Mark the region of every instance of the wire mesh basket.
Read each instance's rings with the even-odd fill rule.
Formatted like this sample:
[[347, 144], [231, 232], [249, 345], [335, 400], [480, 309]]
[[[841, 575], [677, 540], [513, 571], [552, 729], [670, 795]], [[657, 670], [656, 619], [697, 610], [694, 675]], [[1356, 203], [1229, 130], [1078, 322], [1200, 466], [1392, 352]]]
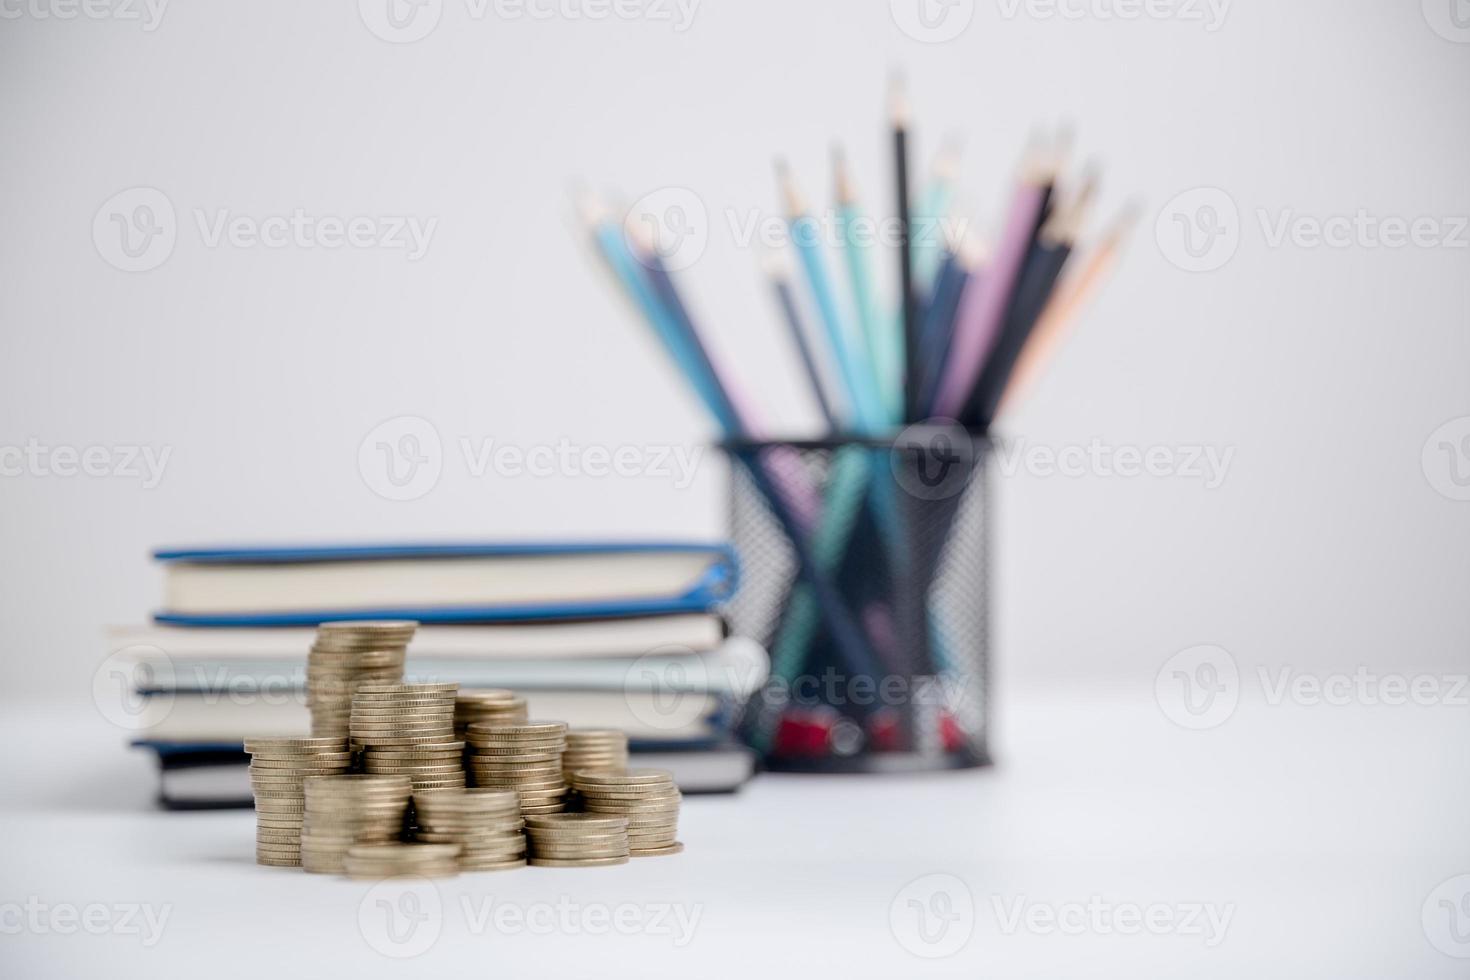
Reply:
[[747, 704], [741, 719], [741, 733], [772, 769], [802, 771], [874, 771], [968, 767], [988, 764], [988, 641], [989, 443], [983, 436], [953, 427], [914, 425], [893, 441], [855, 440], [732, 443], [724, 447], [732, 459], [731, 534], [740, 559], [742, 584], [726, 610], [734, 632], [763, 642], [772, 657], [771, 679]]

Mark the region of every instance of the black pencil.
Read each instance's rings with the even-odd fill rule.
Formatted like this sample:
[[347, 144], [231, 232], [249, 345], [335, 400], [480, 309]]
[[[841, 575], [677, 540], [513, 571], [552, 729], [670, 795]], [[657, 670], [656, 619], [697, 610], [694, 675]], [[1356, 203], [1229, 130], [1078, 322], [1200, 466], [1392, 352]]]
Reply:
[[898, 225], [903, 337], [903, 398], [905, 421], [917, 421], [918, 386], [920, 382], [918, 305], [914, 282], [911, 231], [911, 208], [908, 160], [909, 110], [901, 79], [895, 79], [892, 100], [893, 149], [894, 153], [896, 210]]
[[828, 433], [837, 431], [839, 427], [838, 417], [824, 385], [823, 380], [793, 293], [787, 268], [780, 259], [773, 255], [767, 259], [766, 270], [775, 292], [785, 322], [794, 344], [814, 398], [821, 413]]
[[988, 428], [995, 418], [1000, 402], [1021, 352], [1055, 287], [1062, 270], [1070, 254], [1095, 190], [1095, 178], [1090, 173], [1084, 179], [1073, 199], [1055, 208], [1046, 224], [1039, 233], [1035, 251], [1023, 272], [1008, 319], [978, 378], [966, 412], [970, 420], [983, 429]]

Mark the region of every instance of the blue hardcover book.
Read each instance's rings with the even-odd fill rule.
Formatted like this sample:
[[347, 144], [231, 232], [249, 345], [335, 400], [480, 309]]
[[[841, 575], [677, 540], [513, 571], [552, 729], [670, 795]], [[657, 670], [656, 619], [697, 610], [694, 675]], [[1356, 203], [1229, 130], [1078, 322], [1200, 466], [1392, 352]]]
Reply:
[[165, 568], [165, 608], [153, 617], [160, 623], [184, 626], [300, 626], [341, 619], [400, 618], [429, 623], [464, 623], [639, 616], [710, 610], [728, 598], [736, 586], [736, 563], [729, 545], [668, 542], [635, 543], [493, 544], [432, 544], [301, 547], [164, 549], [153, 555]]

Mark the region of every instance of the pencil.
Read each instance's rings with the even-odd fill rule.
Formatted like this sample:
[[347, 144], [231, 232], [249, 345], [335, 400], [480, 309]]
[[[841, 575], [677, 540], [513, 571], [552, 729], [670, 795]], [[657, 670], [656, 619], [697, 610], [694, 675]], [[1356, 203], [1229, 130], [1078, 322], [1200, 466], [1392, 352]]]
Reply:
[[963, 295], [979, 274], [983, 250], [975, 239], [968, 238], [948, 248], [935, 283], [932, 299], [926, 308], [921, 335], [921, 357], [922, 371], [918, 402], [921, 414], [928, 414], [940, 375], [949, 358], [955, 319]]
[[962, 417], [982, 429], [987, 429], [994, 419], [1000, 401], [1020, 353], [1053, 289], [1068, 258], [1095, 191], [1096, 177], [1090, 173], [1084, 179], [1074, 198], [1055, 208], [1045, 226], [1039, 233], [1036, 249], [1019, 282], [1008, 318], [982, 369]]
[[1090, 253], [1080, 268], [1063, 282], [1048, 302], [1021, 353], [1004, 392], [997, 414], [1002, 415], [1016, 406], [1021, 398], [1037, 381], [1061, 345], [1080, 312], [1100, 290], [1115, 266], [1124, 241], [1139, 213], [1137, 205], [1129, 205]]
[[840, 235], [854, 306], [861, 328], [884, 419], [889, 424], [900, 422], [903, 412], [902, 351], [896, 334], [881, 319], [873, 294], [873, 287], [867, 253], [870, 245], [860, 239], [865, 223], [850, 170], [840, 148], [834, 148], [834, 171]]
[[851, 336], [840, 314], [821, 254], [819, 226], [809, 212], [784, 161], [777, 160], [777, 175], [787, 211], [789, 233], [800, 259], [839, 371], [845, 393], [854, 411], [856, 430], [862, 434], [872, 434], [883, 430], [882, 414], [874, 378], [863, 351], [861, 341]]
[[1048, 200], [1052, 176], [1047, 167], [1047, 161], [1032, 151], [1028, 156], [992, 260], [982, 276], [965, 292], [956, 320], [951, 350], [936, 390], [933, 411], [936, 416], [959, 420], [986, 358], [997, 337], [1024, 263], [1030, 251]]
[[959, 166], [960, 142], [950, 137], [945, 143], [935, 161], [929, 182], [915, 211], [917, 229], [912, 238], [915, 291], [919, 299], [921, 332], [927, 317], [927, 304], [932, 301], [943, 260], [952, 254], [947, 226]]
[[904, 421], [917, 421], [917, 407], [919, 324], [914, 279], [908, 160], [909, 150], [908, 145], [910, 121], [908, 104], [901, 78], [895, 78], [892, 93], [892, 126], [895, 186], [895, 209], [898, 225], [899, 257], [903, 346], [902, 353]]
[[788, 266], [772, 252], [765, 262], [766, 273], [775, 293], [782, 317], [797, 353], [808, 382], [809, 389], [824, 421], [826, 432], [835, 432], [839, 427], [839, 422], [820, 370], [794, 296]]

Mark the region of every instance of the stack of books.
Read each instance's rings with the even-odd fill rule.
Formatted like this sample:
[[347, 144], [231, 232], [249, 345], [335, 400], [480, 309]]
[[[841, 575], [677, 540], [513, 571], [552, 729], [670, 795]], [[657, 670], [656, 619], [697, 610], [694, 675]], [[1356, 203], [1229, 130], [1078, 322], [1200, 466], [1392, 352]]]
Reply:
[[574, 728], [618, 728], [629, 734], [633, 765], [670, 769], [684, 792], [729, 792], [739, 787], [753, 771], [753, 756], [731, 736], [737, 707], [766, 681], [769, 661], [758, 643], [730, 636], [719, 608], [735, 588], [735, 559], [725, 546], [671, 543], [553, 545], [450, 545], [168, 550], [155, 553], [165, 573], [165, 607], [149, 625], [109, 629], [109, 646], [131, 670], [133, 705], [141, 724], [134, 743], [158, 753], [162, 804], [175, 808], [249, 806], [251, 797], [243, 739], [253, 735], [310, 733], [305, 693], [306, 655], [319, 622], [346, 619], [413, 619], [421, 624], [410, 647], [404, 675], [411, 681], [456, 681], [464, 688], [510, 688], [526, 698], [532, 718], [564, 721]]

